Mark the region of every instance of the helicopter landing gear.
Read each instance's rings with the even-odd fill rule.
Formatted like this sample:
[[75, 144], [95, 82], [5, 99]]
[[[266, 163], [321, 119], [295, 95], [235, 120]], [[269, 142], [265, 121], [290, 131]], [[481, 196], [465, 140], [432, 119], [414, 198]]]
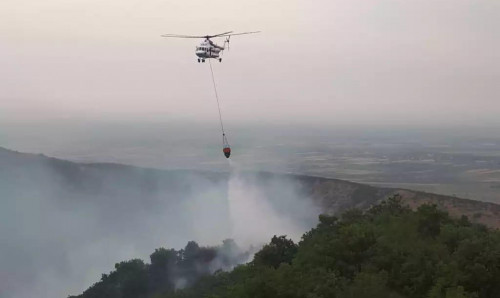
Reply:
[[217, 59], [219, 60], [220, 63], [222, 60], [222, 58]]

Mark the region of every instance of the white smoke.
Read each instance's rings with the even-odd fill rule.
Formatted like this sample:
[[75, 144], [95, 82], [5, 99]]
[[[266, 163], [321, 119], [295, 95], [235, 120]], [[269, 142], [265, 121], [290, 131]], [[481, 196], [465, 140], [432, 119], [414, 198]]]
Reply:
[[[287, 235], [295, 240], [304, 232], [314, 226], [319, 212], [297, 186], [297, 180], [290, 176], [242, 172], [234, 161], [228, 160], [231, 165], [231, 173], [184, 171], [162, 171], [114, 165], [86, 165], [48, 159], [40, 156], [21, 154], [5, 150], [0, 156], [0, 195], [2, 202], [0, 216], [5, 225], [0, 225], [0, 238], [6, 243], [0, 249], [0, 298], [57, 297], [80, 293], [99, 279], [102, 273], [109, 273], [115, 263], [138, 257], [146, 261], [155, 248], [181, 248], [191, 239], [203, 246], [218, 245], [224, 239], [233, 238], [243, 251], [256, 252], [251, 247], [257, 248], [270, 240], [273, 235]], [[224, 254], [212, 269], [231, 270], [229, 264], [244, 262], [249, 258]]]
[[[285, 214], [280, 214], [273, 205], [289, 204], [297, 204], [297, 200], [298, 194], [286, 195], [286, 189], [290, 186], [281, 180], [277, 188], [282, 188], [284, 197], [278, 197], [270, 198], [268, 192], [264, 192], [260, 186], [255, 184], [249, 179], [245, 179], [242, 174], [236, 163], [230, 161], [232, 168], [230, 177], [228, 183], [228, 201], [231, 225], [231, 238], [241, 245], [246, 246], [257, 245], [261, 245], [268, 242], [274, 235], [286, 235], [295, 241], [299, 240], [301, 236], [309, 227], [302, 226], [291, 218]], [[317, 212], [312, 203], [308, 203], [308, 208], [304, 209], [304, 214], [308, 213], [312, 214]], [[275, 200], [274, 204], [270, 202]]]

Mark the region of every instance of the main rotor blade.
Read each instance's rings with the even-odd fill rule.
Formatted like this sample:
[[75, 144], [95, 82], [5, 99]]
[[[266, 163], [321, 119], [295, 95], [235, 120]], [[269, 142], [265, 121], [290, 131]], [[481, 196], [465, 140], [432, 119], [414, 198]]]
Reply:
[[207, 36], [200, 36], [186, 35], [170, 34], [163, 34], [165, 35], [161, 35], [161, 37], [176, 38], [204, 38]]
[[171, 34], [167, 34], [161, 35], [162, 37], [173, 38], [211, 38], [225, 36], [240, 35], [249, 34], [260, 33], [261, 31], [248, 32], [236, 33], [231, 33], [234, 31], [229, 31], [227, 32], [226, 32], [214, 35], [189, 35]]
[[234, 32], [232, 31], [228, 31], [230, 32], [226, 32], [214, 35], [209, 35], [205, 37], [211, 38], [225, 35]]
[[232, 33], [232, 31], [227, 31], [229, 32], [226, 32], [214, 35], [205, 35], [201, 36], [189, 35], [169, 34], [160, 35], [163, 37], [178, 38], [211, 38], [226, 35]]
[[221, 35], [224, 36], [228, 36], [239, 35], [252, 34], [256, 33], [260, 33], [262, 31], [252, 31], [254, 32], [250, 32], [234, 33]]

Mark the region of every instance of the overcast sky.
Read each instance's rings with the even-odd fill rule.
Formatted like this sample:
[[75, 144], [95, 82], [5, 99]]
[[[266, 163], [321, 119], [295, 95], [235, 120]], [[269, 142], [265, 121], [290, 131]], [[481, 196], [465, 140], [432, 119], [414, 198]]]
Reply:
[[261, 34], [233, 37], [230, 51], [223, 54], [223, 63], [213, 62], [224, 116], [229, 121], [334, 123], [347, 121], [418, 123], [440, 122], [455, 123], [494, 123], [500, 114], [500, 0], [317, 0], [313, 1], [267, 0], [240, 1], [228, 0], [199, 1], [137, 0], [1, 0], [0, 8], [0, 118], [21, 121], [45, 119], [174, 119], [212, 121], [218, 120], [208, 64], [197, 64], [194, 49], [199, 41], [195, 39], [166, 39], [159, 36], [166, 33], [195, 34], [212, 34], [231, 30], [238, 31], [262, 30]]

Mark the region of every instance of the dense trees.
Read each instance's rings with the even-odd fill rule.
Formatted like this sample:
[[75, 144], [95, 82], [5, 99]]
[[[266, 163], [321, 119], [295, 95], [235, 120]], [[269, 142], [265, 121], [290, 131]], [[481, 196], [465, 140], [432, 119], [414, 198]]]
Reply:
[[148, 288], [147, 287], [148, 278], [146, 268], [146, 266], [142, 260], [136, 259], [115, 264], [115, 270], [109, 274], [102, 274], [101, 281], [95, 284], [87, 290], [81, 296], [89, 298], [107, 297], [114, 298], [138, 298], [147, 297]]
[[[200, 278], [190, 280], [194, 285], [177, 291], [170, 282], [172, 271], [164, 268], [179, 268], [176, 270], [191, 270], [191, 262], [202, 263], [213, 259], [213, 252], [208, 252], [191, 242], [182, 252], [162, 249], [156, 250], [151, 256], [151, 266], [135, 260], [118, 264], [116, 270], [85, 292], [82, 297], [143, 297], [144, 286], [148, 285], [147, 295], [157, 298], [193, 298], [198, 297], [221, 298], [238, 297], [317, 298], [324, 297], [353, 298], [418, 298], [473, 298], [500, 297], [500, 233], [472, 223], [465, 217], [454, 219], [433, 205], [424, 205], [414, 211], [402, 205], [397, 195], [364, 212], [355, 209], [346, 211], [339, 217], [320, 215], [317, 227], [306, 233], [298, 245], [284, 236], [274, 236], [269, 243], [256, 253], [252, 262], [237, 267], [230, 272], [218, 271], [213, 273], [204, 270]], [[120, 280], [121, 296], [116, 296], [116, 287], [109, 287], [98, 296], [93, 294], [104, 283], [116, 285], [116, 280]], [[219, 249], [236, 246], [230, 240]]]
[[298, 247], [292, 240], [288, 239], [284, 236], [274, 236], [271, 240], [270, 244], [265, 245], [260, 251], [255, 254], [253, 262], [258, 265], [268, 266], [276, 269], [283, 263], [291, 264], [292, 261], [298, 249]]
[[223, 241], [222, 246], [214, 247], [200, 247], [195, 241], [190, 241], [184, 249], [179, 250], [160, 248], [155, 250], [150, 256], [151, 264], [146, 264], [141, 260], [136, 259], [115, 264], [115, 270], [108, 274], [103, 274], [100, 281], [96, 283], [79, 296], [71, 296], [69, 297], [96, 298], [141, 298], [149, 297], [154, 294], [169, 293], [190, 285], [203, 276], [207, 276], [219, 269], [231, 269], [236, 265], [248, 260], [249, 255], [241, 250], [231, 239]]

